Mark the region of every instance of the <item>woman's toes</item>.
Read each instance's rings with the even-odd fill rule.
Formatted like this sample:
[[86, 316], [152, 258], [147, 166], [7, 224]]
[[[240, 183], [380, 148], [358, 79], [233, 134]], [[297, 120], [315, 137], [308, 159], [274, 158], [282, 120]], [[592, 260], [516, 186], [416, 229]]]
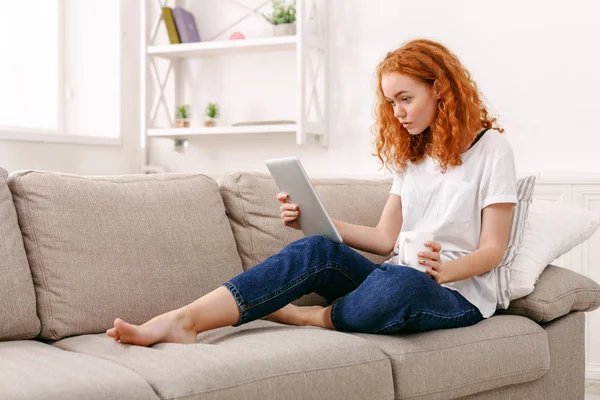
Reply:
[[120, 334], [124, 334], [130, 333], [133, 329], [134, 331], [134, 325], [128, 323], [124, 321], [119, 318], [116, 318], [114, 322], [114, 329], [120, 333]]

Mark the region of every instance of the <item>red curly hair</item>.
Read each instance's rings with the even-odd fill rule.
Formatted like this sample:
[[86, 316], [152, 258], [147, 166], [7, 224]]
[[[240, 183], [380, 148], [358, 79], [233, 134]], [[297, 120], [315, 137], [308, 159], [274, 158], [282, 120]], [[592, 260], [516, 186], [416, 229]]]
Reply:
[[[469, 73], [462, 65], [456, 55], [441, 44], [430, 40], [419, 39], [407, 42], [394, 51], [388, 53], [377, 69], [377, 103], [375, 109], [376, 122], [373, 129], [377, 151], [373, 155], [378, 157], [382, 164], [390, 171], [402, 172], [406, 170], [408, 161], [417, 162], [423, 158], [427, 149], [431, 156], [439, 161], [442, 168], [442, 173], [446, 172], [448, 167], [461, 165], [461, 145], [464, 140], [461, 136], [461, 127], [465, 127], [468, 132], [468, 142], [473, 141], [477, 132], [481, 127], [498, 130], [501, 134], [505, 131], [496, 123], [496, 118], [490, 118], [487, 111], [480, 98], [476, 84], [471, 78]], [[385, 98], [381, 84], [382, 76], [394, 71], [432, 86], [436, 81], [441, 93], [438, 103], [436, 115], [430, 127], [420, 135], [410, 135], [394, 116], [393, 108]]]

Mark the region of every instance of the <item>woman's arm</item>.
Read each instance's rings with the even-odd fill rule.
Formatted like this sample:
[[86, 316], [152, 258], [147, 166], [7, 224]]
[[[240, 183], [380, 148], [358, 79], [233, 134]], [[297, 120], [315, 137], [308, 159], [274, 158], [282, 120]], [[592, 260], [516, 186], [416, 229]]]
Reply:
[[390, 194], [379, 221], [377, 227], [370, 227], [352, 224], [333, 219], [334, 223], [345, 243], [349, 246], [357, 249], [384, 256], [389, 255], [392, 251], [396, 241], [402, 225], [402, 207], [401, 198], [394, 194]]
[[436, 279], [439, 283], [445, 283], [463, 280], [475, 276], [483, 274], [496, 268], [502, 260], [504, 254], [508, 245], [511, 225], [512, 210], [515, 204], [511, 203], [497, 203], [485, 207], [482, 211], [482, 227], [480, 235], [480, 245], [478, 249], [469, 254], [458, 259], [449, 261], [444, 263], [439, 267], [440, 271], [440, 280]]

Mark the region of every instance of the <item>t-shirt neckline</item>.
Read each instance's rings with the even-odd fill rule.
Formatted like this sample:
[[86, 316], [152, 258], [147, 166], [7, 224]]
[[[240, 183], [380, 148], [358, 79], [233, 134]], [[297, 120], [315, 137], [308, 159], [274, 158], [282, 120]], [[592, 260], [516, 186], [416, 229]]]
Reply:
[[[465, 152], [461, 153], [461, 158], [466, 155], [470, 153], [472, 149], [476, 147], [476, 145], [480, 143], [484, 135], [488, 130], [489, 132], [489, 128], [485, 128], [482, 132], [480, 132], [474, 140], [471, 145]], [[428, 162], [432, 162], [436, 163], [436, 160], [428, 154], [425, 154], [425, 158]]]

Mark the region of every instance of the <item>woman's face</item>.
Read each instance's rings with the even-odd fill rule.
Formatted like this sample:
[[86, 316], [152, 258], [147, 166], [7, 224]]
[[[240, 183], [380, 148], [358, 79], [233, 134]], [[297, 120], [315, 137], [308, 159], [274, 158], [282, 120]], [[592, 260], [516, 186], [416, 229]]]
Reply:
[[403, 127], [412, 135], [418, 135], [427, 129], [432, 123], [437, 112], [437, 105], [439, 96], [435, 94], [433, 87], [408, 76], [396, 72], [393, 72], [382, 75], [381, 84], [384, 95], [393, 108], [395, 116]]

